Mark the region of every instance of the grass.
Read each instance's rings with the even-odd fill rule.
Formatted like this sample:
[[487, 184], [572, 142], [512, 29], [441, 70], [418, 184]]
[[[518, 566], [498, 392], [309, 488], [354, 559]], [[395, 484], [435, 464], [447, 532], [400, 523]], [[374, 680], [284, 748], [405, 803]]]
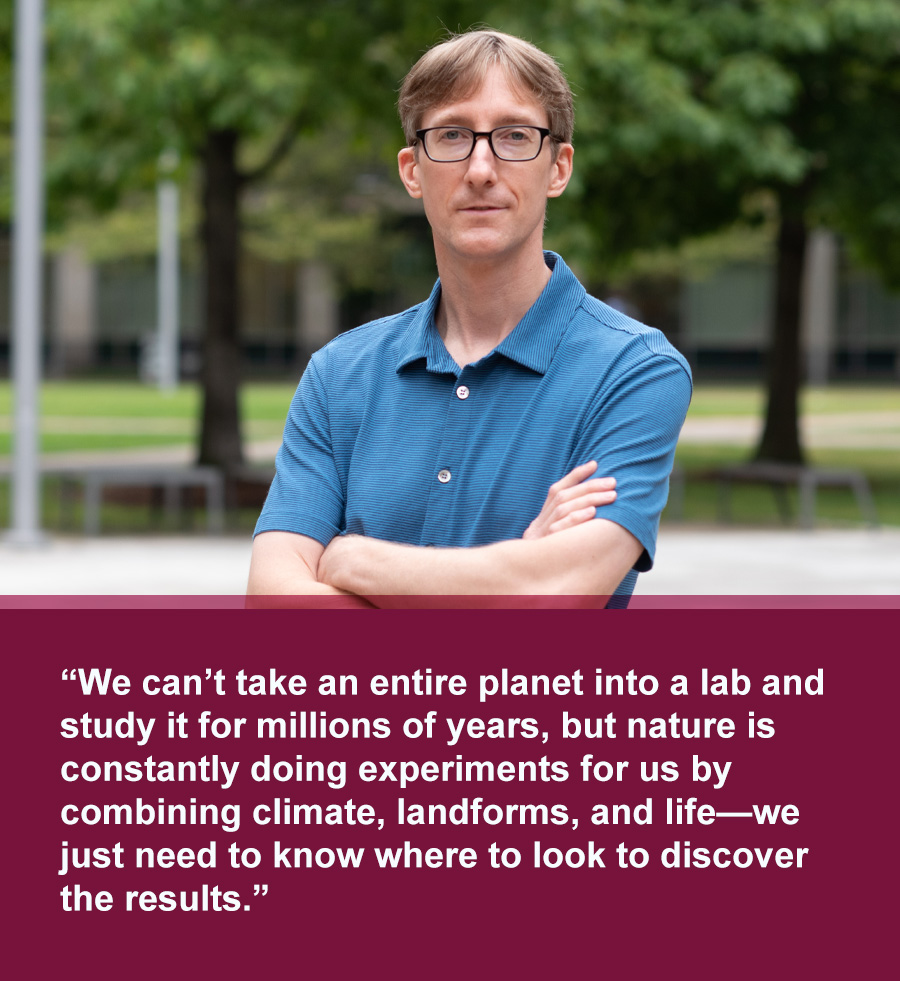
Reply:
[[[809, 389], [802, 393], [801, 408], [804, 413], [836, 414], [870, 412], [900, 412], [900, 395], [896, 386], [884, 385], [836, 385], [826, 388]], [[715, 385], [701, 385], [696, 387], [690, 410], [691, 417], [728, 416], [759, 416], [763, 411], [765, 402], [764, 391], [756, 384], [735, 384], [727, 387]]]
[[[170, 394], [135, 382], [46, 382], [41, 388], [42, 448], [45, 453], [124, 450], [148, 447], [190, 447], [196, 443], [201, 394], [197, 385], [183, 385]], [[687, 476], [682, 513], [684, 521], [713, 522], [717, 520], [717, 487], [707, 474], [716, 467], [748, 460], [752, 447], [740, 443], [712, 444], [682, 441], [675, 461]], [[810, 462], [820, 466], [856, 468], [867, 473], [882, 523], [900, 526], [900, 454], [885, 449], [823, 448], [810, 453]], [[855, 385], [806, 391], [803, 398], [804, 412], [821, 415], [900, 412], [900, 400], [896, 387]], [[241, 396], [245, 438], [276, 440], [280, 435], [294, 383], [250, 383], [243, 388]], [[763, 393], [757, 385], [698, 386], [690, 411], [690, 418], [758, 417], [763, 407]], [[733, 493], [732, 512], [741, 525], [780, 525], [774, 497], [767, 487], [736, 486]], [[147, 505], [105, 504], [103, 529], [125, 531], [159, 530], [157, 511]], [[822, 490], [817, 497], [817, 515], [824, 524], [858, 524], [861, 516], [849, 490]], [[10, 453], [12, 400], [9, 382], [0, 381], [0, 459]], [[49, 477], [44, 484], [44, 519], [46, 527], [60, 527], [59, 486]], [[248, 509], [228, 516], [232, 530], [250, 531], [256, 512]], [[8, 483], [0, 480], [0, 523], [6, 524], [8, 513]], [[202, 512], [186, 510], [186, 520], [202, 528]], [[81, 517], [77, 504], [72, 517], [75, 528]]]
[[[42, 451], [47, 452], [100, 451], [162, 446], [189, 446], [195, 444], [201, 403], [199, 386], [183, 385], [170, 394], [135, 382], [44, 382], [41, 393]], [[255, 384], [245, 386], [241, 394], [242, 412], [245, 423], [245, 435], [254, 438], [276, 438], [280, 436], [294, 386], [290, 384]], [[12, 398], [10, 384], [4, 380], [0, 385], [0, 457], [10, 455]]]

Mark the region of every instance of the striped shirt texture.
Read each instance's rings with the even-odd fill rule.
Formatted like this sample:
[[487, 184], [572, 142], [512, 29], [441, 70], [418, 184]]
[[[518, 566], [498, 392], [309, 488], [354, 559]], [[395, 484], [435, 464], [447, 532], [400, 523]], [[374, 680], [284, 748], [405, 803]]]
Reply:
[[651, 568], [676, 444], [691, 395], [689, 365], [659, 331], [641, 324], [589, 295], [559, 256], [546, 252], [551, 279], [533, 306], [501, 344], [479, 361], [461, 368], [449, 355], [434, 325], [441, 286], [439, 280], [427, 301], [397, 315], [368, 323], [335, 338], [311, 358], [289, 409], [274, 480], [254, 533], [279, 530], [307, 535], [326, 545], [336, 535], [347, 533], [421, 546], [471, 547], [520, 537], [541, 508], [550, 485], [581, 463], [597, 460], [597, 475], [617, 478], [617, 501], [598, 509], [598, 516], [624, 526], [643, 545], [643, 554], [617, 590], [617, 599], [631, 595], [638, 572]]

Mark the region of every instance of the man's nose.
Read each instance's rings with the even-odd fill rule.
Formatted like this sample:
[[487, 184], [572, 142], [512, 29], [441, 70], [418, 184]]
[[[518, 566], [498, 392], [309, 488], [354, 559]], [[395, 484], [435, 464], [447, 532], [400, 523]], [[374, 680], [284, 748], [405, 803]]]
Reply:
[[475, 140], [475, 144], [468, 160], [468, 171], [471, 176], [483, 179], [483, 175], [493, 175], [495, 167], [496, 159], [487, 136], [478, 136]]

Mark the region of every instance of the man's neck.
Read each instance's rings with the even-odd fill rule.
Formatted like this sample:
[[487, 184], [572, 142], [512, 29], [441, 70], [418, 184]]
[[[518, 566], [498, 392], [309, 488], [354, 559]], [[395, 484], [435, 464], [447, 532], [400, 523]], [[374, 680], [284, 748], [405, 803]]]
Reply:
[[450, 355], [461, 366], [475, 362], [489, 353], [511, 332], [538, 298], [552, 275], [541, 250], [512, 263], [508, 260], [453, 262], [437, 260], [441, 282], [441, 300], [436, 315], [436, 326]]

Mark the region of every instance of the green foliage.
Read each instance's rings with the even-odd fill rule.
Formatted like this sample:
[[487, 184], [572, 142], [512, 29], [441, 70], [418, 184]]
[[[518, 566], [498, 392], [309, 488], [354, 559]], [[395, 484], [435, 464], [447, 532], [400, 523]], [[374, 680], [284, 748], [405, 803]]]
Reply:
[[434, 13], [424, 16], [425, 4], [412, 4], [413, 14], [399, 13], [392, 3], [355, 0], [135, 0], [67, 0], [49, 5], [47, 27], [53, 70], [48, 91], [58, 137], [51, 176], [53, 186], [69, 196], [81, 192], [103, 206], [125, 188], [153, 183], [159, 154], [171, 148], [186, 162], [201, 149], [209, 130], [234, 130], [242, 141], [242, 164], [248, 173], [265, 160], [286, 129], [313, 133], [349, 119], [366, 122], [370, 131], [393, 124], [392, 97], [410, 49], [401, 52], [415, 23], [430, 21], [433, 31], [440, 23]]
[[[99, 213], [83, 205], [69, 205], [65, 224], [57, 224], [49, 230], [45, 238], [45, 247], [50, 253], [59, 251], [76, 242], [80, 252], [88, 258], [97, 262], [145, 258], [155, 253], [158, 239], [158, 216], [156, 195], [150, 189], [124, 192], [117, 208]], [[179, 223], [183, 255], [190, 253], [193, 247], [193, 236], [196, 230], [198, 208], [194, 196], [182, 193], [179, 204]]]
[[49, 6], [47, 23], [48, 45], [54, 70], [48, 77], [48, 100], [51, 110], [50, 185], [65, 200], [81, 195], [100, 207], [114, 203], [125, 188], [150, 187], [156, 180], [159, 154], [174, 149], [186, 163], [199, 151], [210, 129], [234, 129], [246, 138], [277, 130], [307, 107], [311, 116], [322, 101], [311, 97], [313, 67], [302, 43], [309, 35], [303, 24], [305, 17], [313, 22], [308, 30], [314, 33], [317, 16], [309, 3], [242, 2], [213, 0], [134, 0], [126, 5], [115, 0], [69, 0]]
[[900, 167], [896, 115], [900, 50], [900, 5], [894, 0], [558, 0], [552, 4], [493, 2], [482, 15], [490, 25], [528, 38], [554, 54], [566, 70], [577, 97], [576, 175], [565, 197], [551, 206], [550, 238], [597, 278], [606, 278], [638, 251], [666, 247], [740, 222], [771, 224], [771, 204], [783, 188], [807, 190], [810, 221], [830, 221], [884, 277], [900, 276]]
[[[182, 182], [190, 181], [191, 163], [209, 128], [233, 128], [241, 136], [241, 166], [251, 173], [292, 126], [303, 134], [299, 155], [283, 171], [305, 195], [303, 245], [333, 238], [335, 254], [372, 239], [372, 209], [354, 209], [331, 228], [327, 215], [342, 212], [357, 174], [384, 167], [389, 181], [399, 131], [393, 109], [394, 92], [411, 61], [446, 29], [463, 29], [480, 21], [529, 38], [559, 57], [578, 96], [576, 174], [570, 192], [551, 209], [553, 241], [601, 279], [635, 251], [669, 246], [740, 220], [757, 220], [757, 188], [810, 188], [809, 219], [830, 223], [846, 234], [858, 256], [900, 284], [900, 150], [895, 120], [899, 91], [900, 4], [890, 0], [558, 0], [550, 5], [523, 0], [488, 3], [361, 0], [66, 0], [47, 3], [49, 216], [54, 227], [72, 218], [74, 199], [107, 209], [135, 190], [153, 188], [160, 153], [170, 148], [180, 153]], [[285, 229], [285, 205], [295, 206], [282, 181], [251, 220], [257, 252], [265, 239], [272, 255], [296, 252]], [[7, 159], [10, 104], [12, 0], [0, 0], [0, 160]], [[336, 196], [307, 160], [323, 132], [332, 176], [344, 178], [350, 190]], [[0, 219], [8, 213], [9, 167], [0, 167]]]
[[[396, 175], [395, 153], [402, 137], [394, 108], [395, 91], [416, 52], [434, 42], [447, 24], [466, 25], [476, 4], [463, 2], [397, 5], [387, 0], [328, 0], [132, 0], [69, 0], [48, 4], [48, 162], [50, 241], [56, 248], [73, 239], [96, 258], [152, 249], [155, 235], [154, 191], [160, 155], [173, 150], [181, 162], [173, 176], [183, 185], [183, 231], [190, 234], [201, 215], [189, 203], [196, 189], [195, 166], [209, 131], [232, 130], [238, 135], [239, 167], [247, 178], [260, 173], [244, 205], [245, 247], [270, 259], [302, 259], [315, 255], [333, 261], [349, 284], [365, 288], [386, 280], [392, 252], [403, 248], [407, 237], [385, 225], [381, 216], [409, 211]], [[265, 167], [286, 146], [292, 149], [278, 168]], [[112, 218], [95, 218], [116, 208]]]
[[900, 5], [894, 0], [748, 0], [741, 2], [698, 0], [559, 0], [539, 15], [526, 3], [505, 23], [553, 52], [565, 66], [577, 95], [576, 176], [570, 191], [560, 204], [571, 246], [581, 251], [581, 265], [607, 271], [637, 250], [668, 246], [735, 222], [761, 220], [759, 191], [797, 191], [810, 222], [827, 221], [847, 236], [856, 249], [888, 279], [900, 278], [900, 139], [896, 119], [900, 81]]

